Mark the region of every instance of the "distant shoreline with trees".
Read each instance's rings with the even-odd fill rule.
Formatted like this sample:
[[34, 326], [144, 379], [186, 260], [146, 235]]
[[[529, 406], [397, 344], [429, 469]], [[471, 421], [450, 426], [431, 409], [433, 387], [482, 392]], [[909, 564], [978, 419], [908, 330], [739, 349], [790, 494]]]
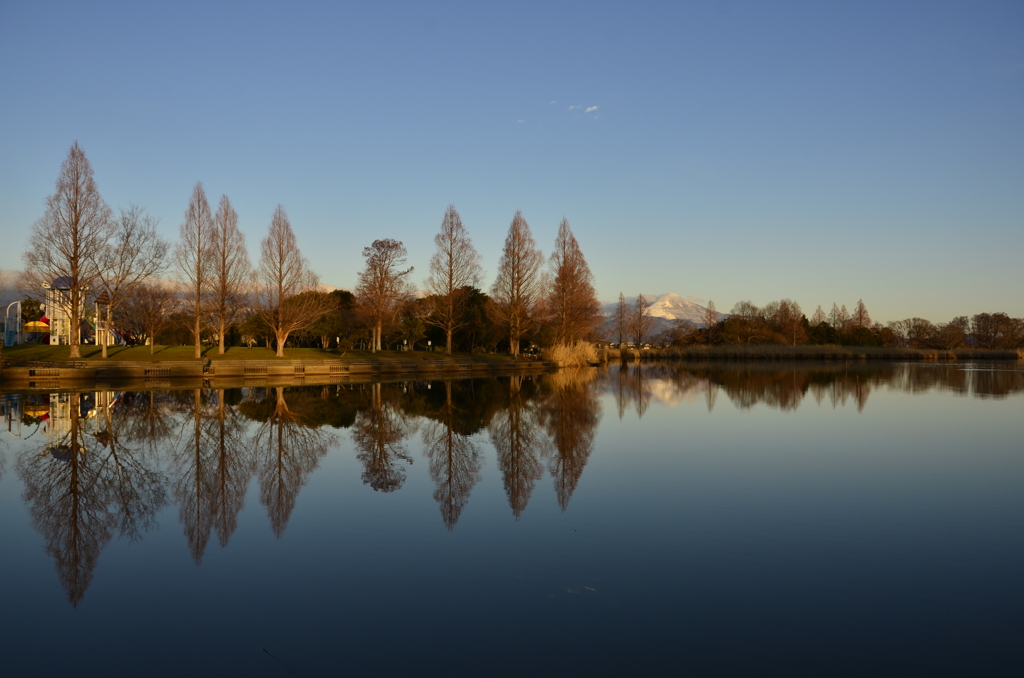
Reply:
[[[33, 225], [24, 254], [22, 323], [45, 328], [49, 315], [61, 318], [49, 331], [34, 335], [57, 348], [67, 346], [67, 360], [82, 360], [82, 340], [101, 346], [102, 359], [114, 353], [112, 345], [146, 345], [153, 360], [158, 346], [192, 346], [191, 359], [200, 360], [212, 345], [220, 356], [234, 346], [263, 346], [285, 359], [285, 348], [317, 348], [343, 359], [350, 352], [443, 352], [444, 356], [503, 354], [516, 358], [542, 356], [562, 365], [588, 365], [635, 355], [708, 359], [920, 359], [942, 360], [1024, 355], [1024, 321], [1001, 313], [982, 313], [937, 325], [920, 318], [874, 324], [862, 299], [851, 312], [834, 304], [829, 314], [819, 306], [809, 320], [795, 301], [785, 299], [759, 307], [744, 300], [722, 315], [709, 300], [701, 324], [682, 320], [656, 334], [648, 300], [641, 294], [629, 305], [621, 293], [615, 311], [606, 317], [596, 296], [594, 277], [567, 219], [562, 218], [551, 256], [545, 259], [520, 211], [513, 216], [489, 293], [479, 289], [482, 260], [453, 204], [444, 213], [423, 292], [415, 292], [403, 242], [380, 237], [362, 250], [365, 261], [355, 290], [326, 292], [301, 252], [284, 207], [278, 204], [260, 248], [260, 260], [253, 265], [230, 198], [222, 196], [214, 213], [201, 183], [196, 184], [188, 201], [176, 245], [165, 241], [156, 233], [157, 220], [135, 205], [111, 211], [100, 196], [90, 163], [77, 143], [72, 144], [42, 218]], [[34, 296], [44, 288], [52, 308], [44, 309]], [[157, 282], [169, 272], [172, 286]]]

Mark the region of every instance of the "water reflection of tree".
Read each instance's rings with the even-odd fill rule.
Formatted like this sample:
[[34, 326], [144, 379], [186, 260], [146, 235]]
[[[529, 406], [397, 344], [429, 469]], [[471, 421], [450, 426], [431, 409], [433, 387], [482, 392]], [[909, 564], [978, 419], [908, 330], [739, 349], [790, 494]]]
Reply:
[[309, 425], [301, 412], [291, 410], [285, 397], [285, 389], [277, 386], [274, 390], [273, 408], [254, 436], [255, 465], [259, 482], [261, 503], [266, 506], [274, 534], [280, 538], [283, 534], [295, 505], [299, 492], [327, 452], [328, 448], [336, 442], [335, 435]]
[[196, 563], [200, 563], [212, 530], [213, 520], [216, 510], [215, 483], [216, 455], [214, 446], [207, 441], [204, 420], [210, 414], [204, 411], [209, 405], [203, 401], [203, 392], [199, 389], [193, 389], [191, 407], [185, 410], [172, 453], [175, 478], [175, 495], [179, 505], [179, 515], [190, 551]]
[[147, 391], [149, 392], [127, 392], [123, 394], [118, 407], [114, 409], [113, 417], [116, 419], [124, 437], [133, 441], [142, 454], [155, 459], [160, 453], [164, 445], [174, 434], [173, 418], [174, 406], [165, 392]]
[[[872, 392], [881, 387], [912, 394], [943, 391], [983, 398], [1002, 398], [1024, 391], [1024, 371], [1015, 363], [982, 362], [974, 364], [928, 364], [873, 362], [818, 364], [795, 363], [702, 364], [686, 363], [645, 365], [638, 368], [619, 368], [618, 379], [613, 378], [609, 387], [618, 404], [620, 415], [630, 403], [637, 402], [640, 392], [652, 392], [646, 385], [658, 380], [670, 380], [679, 393], [693, 388], [697, 380], [704, 383], [709, 410], [713, 407], [715, 392], [719, 389], [725, 392], [733, 404], [744, 409], [760, 404], [784, 410], [796, 410], [809, 393], [819, 405], [828, 402], [835, 408], [853, 403], [859, 411], [864, 409]], [[640, 369], [645, 373], [638, 379], [631, 371]], [[638, 413], [643, 409], [638, 402]]]
[[207, 485], [211, 486], [214, 496], [213, 501], [206, 505], [213, 508], [212, 524], [221, 546], [225, 547], [237, 526], [237, 518], [244, 505], [245, 495], [253, 469], [253, 460], [249, 450], [245, 427], [235, 408], [226, 403], [226, 391], [220, 388], [217, 392], [217, 407], [207, 426], [207, 441], [214, 449], [214, 457], [211, 469], [213, 477]]
[[91, 435], [86, 433], [82, 420], [81, 394], [68, 394], [68, 430], [40, 454], [27, 453], [18, 461], [18, 472], [24, 484], [24, 499], [35, 527], [44, 536], [47, 553], [54, 558], [58, 574], [70, 602], [76, 606], [88, 587], [100, 553], [115, 532], [135, 540], [154, 523], [156, 514], [167, 502], [165, 479], [162, 474], [142, 462], [127, 446], [104, 408], [101, 413], [103, 429]]
[[649, 370], [639, 365], [630, 366], [624, 363], [617, 368], [617, 378], [614, 384], [614, 392], [619, 418], [623, 417], [626, 409], [630, 403], [634, 404], [635, 409], [639, 418], [643, 417], [649, 407], [652, 397], [649, 387], [648, 381], [650, 377]]
[[414, 427], [398, 406], [399, 389], [394, 386], [387, 388], [380, 383], [368, 384], [370, 398], [367, 408], [360, 411], [352, 428], [352, 440], [358, 452], [357, 459], [363, 464], [364, 470], [362, 477], [364, 484], [368, 484], [376, 491], [391, 492], [400, 488], [405, 480], [405, 467], [402, 462], [411, 464], [412, 460], [403, 443], [404, 439], [413, 432]]
[[462, 412], [453, 402], [452, 393], [453, 385], [450, 380], [443, 382], [445, 394], [444, 402], [426, 421], [423, 431], [424, 453], [428, 460], [429, 473], [436, 486], [434, 497], [438, 503], [444, 523], [449, 530], [453, 529], [474, 485], [479, 481], [482, 458], [471, 438], [460, 430]]
[[[525, 377], [513, 374], [509, 379], [507, 406], [497, 411], [491, 419], [488, 428], [490, 439], [497, 453], [498, 465], [503, 477], [505, 491], [514, 516], [517, 520], [525, 510], [535, 485], [542, 475], [542, 459], [546, 443], [538, 422], [537, 413], [524, 389]], [[528, 384], [532, 385], [533, 381], [529, 379]]]
[[565, 511], [593, 448], [596, 429], [601, 417], [601, 411], [596, 392], [595, 371], [590, 369], [564, 371], [544, 377], [543, 384], [548, 392], [541, 400], [541, 421], [551, 440], [552, 452], [549, 464], [549, 471], [553, 477], [555, 489], [560, 507]]

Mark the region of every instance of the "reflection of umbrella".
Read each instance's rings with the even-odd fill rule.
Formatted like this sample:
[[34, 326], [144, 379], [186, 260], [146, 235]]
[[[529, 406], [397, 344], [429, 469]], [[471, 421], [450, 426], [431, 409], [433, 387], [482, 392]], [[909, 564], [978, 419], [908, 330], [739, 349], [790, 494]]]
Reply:
[[23, 331], [31, 333], [50, 333], [50, 327], [46, 323], [39, 321], [31, 321], [23, 325]]
[[38, 417], [49, 413], [49, 406], [45, 405], [28, 405], [23, 408], [24, 414], [31, 416]]

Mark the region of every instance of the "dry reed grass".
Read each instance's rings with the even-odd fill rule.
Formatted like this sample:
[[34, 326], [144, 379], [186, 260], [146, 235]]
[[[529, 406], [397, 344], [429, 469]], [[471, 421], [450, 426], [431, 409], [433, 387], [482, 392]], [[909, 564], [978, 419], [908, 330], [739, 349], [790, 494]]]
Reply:
[[543, 355], [544, 359], [557, 362], [564, 367], [582, 367], [597, 364], [600, 360], [596, 348], [588, 342], [578, 342], [570, 345], [562, 344], [555, 345], [544, 350]]

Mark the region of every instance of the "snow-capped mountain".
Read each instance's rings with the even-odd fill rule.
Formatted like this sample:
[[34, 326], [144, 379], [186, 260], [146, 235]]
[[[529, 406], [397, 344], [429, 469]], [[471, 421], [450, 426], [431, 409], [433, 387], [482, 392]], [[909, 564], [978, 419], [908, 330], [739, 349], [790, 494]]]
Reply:
[[[696, 303], [697, 299], [693, 297], [684, 298], [677, 294], [669, 293], [660, 295], [643, 295], [649, 304], [649, 315], [656, 320], [656, 328], [669, 327], [677, 320], [682, 320], [697, 327], [705, 327], [705, 321], [706, 307]], [[607, 317], [613, 316], [617, 308], [618, 301], [602, 305], [602, 312]], [[635, 307], [637, 296], [626, 298], [627, 304], [631, 310]], [[718, 313], [719, 320], [726, 318], [726, 314]]]

